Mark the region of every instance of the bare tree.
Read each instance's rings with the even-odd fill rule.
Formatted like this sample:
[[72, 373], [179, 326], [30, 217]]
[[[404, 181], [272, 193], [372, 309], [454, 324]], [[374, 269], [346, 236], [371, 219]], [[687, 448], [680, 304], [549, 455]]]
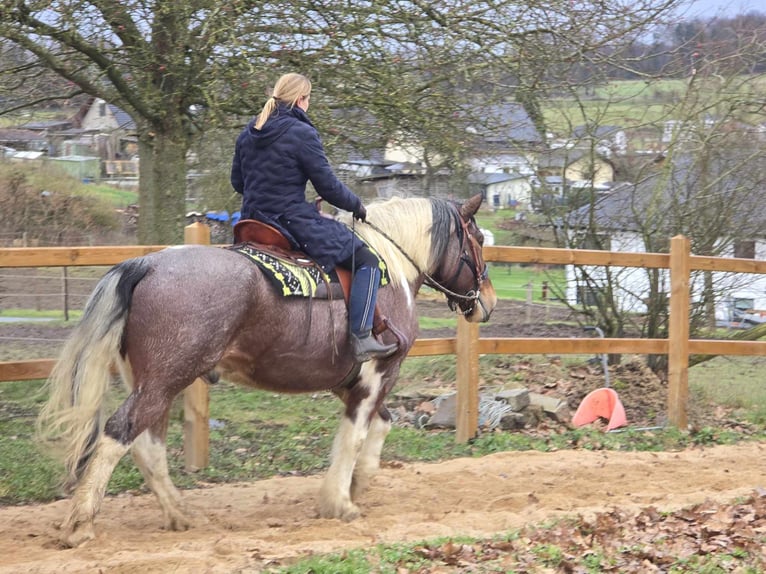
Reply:
[[[765, 48], [763, 30], [747, 29], [727, 37], [728, 48], [721, 53], [716, 44], [706, 43], [699, 34], [687, 39], [695, 49], [681, 44], [668, 54], [664, 86], [677, 84], [665, 99], [646, 99], [645, 116], [634, 119], [633, 134], [648, 129], [661, 136], [662, 146], [647, 155], [613, 155], [611, 159], [626, 182], [606, 190], [587, 187], [546, 216], [558, 225], [560, 243], [573, 247], [615, 248], [614, 241], [622, 242], [622, 247], [637, 240], [646, 251], [667, 252], [671, 235], [682, 234], [690, 238], [694, 254], [715, 256], [735, 254], [742, 243], [766, 236], [766, 212], [762, 200], [766, 177], [766, 143], [758, 123], [764, 102], [758, 87], [764, 78], [757, 72]], [[641, 299], [645, 306], [640, 326], [645, 337], [667, 337], [667, 272], [647, 269], [642, 293], [629, 293], [625, 270], [598, 271], [583, 267], [577, 273], [583, 292], [593, 296], [581, 299], [588, 314], [611, 336], [620, 336], [637, 315], [626, 312], [625, 298]], [[716, 283], [714, 273], [704, 272], [694, 279], [699, 295], [692, 317], [692, 333], [715, 326], [715, 303], [720, 300], [724, 286]], [[622, 105], [620, 93], [604, 98], [600, 106], [590, 106], [576, 90], [578, 120], [595, 128], [614, 121], [609, 109]], [[605, 152], [589, 139], [581, 144], [594, 158]], [[646, 76], [646, 89], [657, 89], [650, 86], [661, 78]], [[652, 365], [661, 370], [665, 359], [655, 356]], [[730, 45], [737, 38], [737, 49]]]
[[[354, 2], [298, 0], [287, 2], [262, 2], [194, 0], [178, 3], [138, 0], [62, 0], [46, 3], [18, 0], [0, 2], [0, 36], [24, 53], [22, 64], [3, 63], [4, 85], [16, 84], [15, 97], [2, 111], [8, 112], [43, 101], [65, 98], [81, 93], [99, 97], [127, 111], [137, 124], [140, 160], [140, 242], [178, 242], [183, 224], [187, 154], [195, 137], [213, 124], [222, 124], [260, 109], [266, 87], [284, 70], [308, 72], [330, 109], [363, 109], [375, 119], [361, 126], [343, 125], [344, 140], [359, 142], [375, 136], [417, 141], [425, 149], [432, 169], [459, 164], [464, 137], [452, 114], [458, 108], [475, 111], [494, 99], [517, 97], [534, 111], [535, 95], [556, 80], [556, 72], [596, 55], [598, 48], [636, 34], [655, 22], [675, 0], [639, 0], [627, 6], [615, 0], [574, 4], [567, 0], [524, 3], [495, 0], [467, 0]], [[65, 82], [48, 90], [27, 90], [18, 75], [49, 70]], [[316, 117], [323, 128], [330, 124], [331, 116], [320, 109]]]

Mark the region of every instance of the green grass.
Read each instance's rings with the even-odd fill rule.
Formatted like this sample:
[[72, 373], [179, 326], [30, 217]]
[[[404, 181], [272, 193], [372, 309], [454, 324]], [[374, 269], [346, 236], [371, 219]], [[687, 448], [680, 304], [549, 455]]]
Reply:
[[[14, 309], [0, 309], [0, 316], [5, 317], [14, 317], [32, 319], [42, 319], [42, 318], [55, 320], [60, 319], [63, 323], [64, 319], [64, 313], [60, 310], [41, 310], [16, 308]], [[70, 321], [76, 320], [81, 316], [82, 312], [81, 310], [70, 310], [69, 313]], [[56, 324], [55, 321], [50, 324]]]
[[560, 267], [553, 267], [546, 269], [537, 266], [511, 265], [503, 263], [489, 263], [489, 275], [496, 292], [499, 298], [526, 301], [529, 293], [531, 293], [533, 302], [543, 302], [543, 283], [548, 282], [548, 300], [552, 299], [558, 293], [563, 293], [565, 286], [565, 280], [564, 269]]
[[689, 387], [709, 402], [736, 409], [740, 415], [754, 423], [762, 424], [766, 423], [766, 387], [763, 383], [763, 373], [766, 366], [766, 357], [748, 356], [720, 356], [689, 368]]
[[97, 183], [85, 184], [77, 190], [78, 194], [98, 197], [116, 207], [125, 207], [138, 202], [138, 192], [114, 187], [105, 182]]

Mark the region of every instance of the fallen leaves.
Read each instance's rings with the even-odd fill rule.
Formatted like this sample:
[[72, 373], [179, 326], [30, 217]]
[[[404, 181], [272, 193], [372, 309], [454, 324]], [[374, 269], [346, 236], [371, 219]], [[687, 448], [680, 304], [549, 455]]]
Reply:
[[442, 574], [460, 572], [502, 572], [511, 569], [519, 574], [551, 572], [578, 573], [593, 572], [638, 573], [675, 571], [680, 572], [696, 571], [704, 565], [715, 566], [717, 572], [761, 571], [766, 565], [766, 491], [757, 490], [745, 499], [729, 504], [721, 504], [709, 501], [673, 512], [663, 512], [654, 507], [647, 507], [635, 514], [616, 508], [587, 519], [581, 516], [560, 521], [550, 526], [526, 528], [511, 540], [486, 540], [469, 544], [450, 541], [416, 547], [413, 552], [422, 562], [416, 566], [404, 561], [397, 568], [397, 574]]

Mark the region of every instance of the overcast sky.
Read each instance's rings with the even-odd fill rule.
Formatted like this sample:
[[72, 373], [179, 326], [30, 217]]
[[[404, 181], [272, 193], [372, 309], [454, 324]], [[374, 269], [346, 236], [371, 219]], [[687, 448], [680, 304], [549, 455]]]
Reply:
[[710, 17], [721, 16], [729, 17], [755, 10], [762, 12], [766, 12], [766, 8], [762, 0], [690, 0], [687, 7], [682, 13], [690, 17], [696, 17], [700, 16], [708, 18]]

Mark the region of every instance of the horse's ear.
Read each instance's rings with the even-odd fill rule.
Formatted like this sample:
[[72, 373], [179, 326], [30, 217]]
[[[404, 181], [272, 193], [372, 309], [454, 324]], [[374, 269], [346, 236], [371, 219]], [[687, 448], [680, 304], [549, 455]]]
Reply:
[[478, 210], [481, 204], [483, 197], [480, 192], [472, 197], [462, 204], [460, 211], [461, 217], [465, 220], [467, 220], [474, 216]]

